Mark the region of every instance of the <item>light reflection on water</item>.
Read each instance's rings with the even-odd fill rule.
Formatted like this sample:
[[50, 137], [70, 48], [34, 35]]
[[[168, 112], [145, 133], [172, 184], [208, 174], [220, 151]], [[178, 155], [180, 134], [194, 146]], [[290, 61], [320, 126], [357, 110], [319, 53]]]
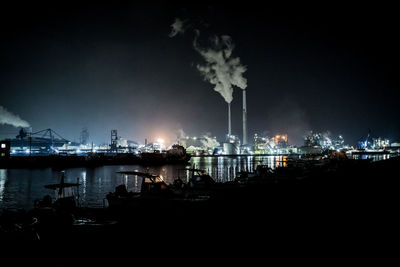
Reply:
[[[288, 159], [286, 156], [249, 156], [227, 157], [219, 156], [221, 157], [193, 157], [190, 162], [190, 165], [167, 165], [159, 167], [146, 168], [136, 165], [128, 165], [106, 166], [95, 168], [73, 168], [65, 170], [66, 182], [76, 182], [78, 177], [80, 185], [79, 190], [79, 202], [85, 206], [98, 207], [103, 205], [103, 200], [108, 192], [114, 192], [116, 185], [125, 184], [129, 191], [140, 192], [141, 178], [136, 176], [115, 173], [118, 171], [132, 171], [134, 170], [162, 175], [162, 176], [167, 183], [172, 183], [175, 178], [180, 177], [184, 180], [188, 178], [189, 172], [181, 169], [189, 167], [193, 167], [204, 170], [215, 179], [222, 182], [231, 180], [236, 177], [238, 172], [245, 171], [252, 171], [259, 165], [267, 165], [272, 168], [282, 166], [286, 166]], [[46, 169], [0, 169], [0, 209], [5, 208], [22, 208], [29, 209], [33, 207], [34, 200], [42, 198], [46, 194], [53, 196], [53, 192], [44, 188], [44, 185], [56, 183], [60, 182], [60, 172], [48, 168]], [[381, 159], [388, 158], [384, 155], [376, 155], [383, 157]]]
[[238, 172], [248, 171], [252, 172], [256, 169], [258, 165], [267, 165], [273, 169], [277, 167], [285, 167], [287, 163], [288, 157], [286, 156], [248, 156], [226, 157], [220, 156], [222, 157], [196, 157], [192, 158], [190, 162], [193, 167], [204, 170], [212, 177], [218, 181], [223, 182], [233, 180], [237, 176]]
[[7, 170], [4, 169], [0, 169], [0, 201], [4, 200], [3, 199], [5, 187], [5, 185], [7, 181]]
[[355, 154], [357, 155], [352, 155], [352, 158], [355, 159], [364, 159], [362, 160], [368, 159], [372, 159], [374, 161], [385, 160], [390, 158], [392, 156], [389, 154], [357, 154], [359, 155]]

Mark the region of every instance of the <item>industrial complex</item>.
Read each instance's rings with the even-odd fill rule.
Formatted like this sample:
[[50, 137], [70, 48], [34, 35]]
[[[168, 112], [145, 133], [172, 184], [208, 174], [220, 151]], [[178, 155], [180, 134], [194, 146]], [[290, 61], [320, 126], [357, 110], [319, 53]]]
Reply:
[[311, 132], [304, 137], [304, 143], [301, 147], [290, 144], [288, 135], [284, 133], [276, 134], [272, 136], [263, 136], [256, 133], [252, 139], [248, 140], [247, 119], [246, 90], [242, 89], [242, 140], [236, 135], [232, 133], [231, 103], [228, 103], [228, 132], [223, 142], [219, 142], [217, 138], [209, 135], [195, 136], [179, 135], [170, 146], [166, 145], [162, 139], [147, 141], [147, 139], [142, 143], [125, 139], [119, 136], [116, 129], [111, 130], [110, 143], [99, 145], [89, 141], [89, 133], [87, 129], [83, 128], [78, 142], [72, 142], [63, 137], [52, 129], [46, 129], [32, 133], [32, 128], [20, 128], [19, 133], [13, 138], [6, 139], [1, 141], [1, 158], [17, 156], [76, 155], [81, 156], [97, 154], [129, 154], [158, 153], [169, 150], [176, 144], [185, 148], [187, 153], [193, 156], [228, 155], [268, 155], [311, 154], [323, 154], [331, 151], [351, 153], [400, 153], [400, 142], [392, 142], [388, 139], [380, 137], [373, 137], [370, 133], [355, 146], [346, 145], [342, 136], [332, 137], [329, 132], [321, 133]]
[[120, 136], [117, 129], [109, 129], [110, 137], [109, 141], [99, 145], [90, 141], [88, 128], [83, 128], [79, 137], [79, 141], [73, 141], [69, 140], [50, 128], [38, 131], [32, 131], [32, 127], [27, 123], [28, 127], [20, 126], [17, 133], [12, 137], [0, 140], [0, 160], [1, 166], [15, 167], [22, 166], [65, 166], [96, 166], [104, 164], [131, 164], [150, 163], [163, 164], [175, 162], [187, 163], [191, 157], [216, 156], [281, 156], [292, 155], [303, 156], [328, 155], [339, 152], [346, 155], [380, 154], [384, 155], [395, 154], [400, 154], [400, 142], [377, 136], [372, 135], [371, 131], [356, 144], [352, 145], [346, 144], [342, 135], [334, 136], [328, 131], [324, 132], [310, 132], [304, 136], [302, 145], [295, 145], [290, 142], [292, 137], [283, 132], [275, 132], [271, 135], [260, 134], [256, 133], [252, 136], [248, 136], [246, 88], [242, 90], [242, 137], [232, 132], [231, 102], [228, 102], [227, 127], [227, 133], [223, 140], [218, 140], [216, 136], [209, 134], [187, 136], [181, 129], [175, 140], [171, 140], [167, 143], [161, 138], [151, 140], [146, 138], [143, 142], [133, 141]]

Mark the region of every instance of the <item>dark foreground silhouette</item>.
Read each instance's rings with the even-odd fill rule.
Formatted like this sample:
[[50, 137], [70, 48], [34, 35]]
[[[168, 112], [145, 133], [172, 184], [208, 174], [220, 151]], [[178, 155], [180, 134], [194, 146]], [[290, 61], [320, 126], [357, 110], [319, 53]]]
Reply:
[[113, 205], [106, 209], [75, 208], [77, 207], [63, 208], [51, 207], [17, 212], [3, 211], [0, 218], [1, 226], [0, 236], [2, 240], [74, 241], [149, 242], [160, 240], [173, 240], [185, 243], [243, 239], [263, 241], [290, 238], [306, 240], [312, 236], [322, 240], [346, 238], [361, 240], [389, 234], [396, 218], [397, 196], [396, 183], [400, 158], [393, 158], [385, 161], [375, 162], [344, 160], [331, 160], [321, 166], [314, 165], [301, 169], [294, 167], [278, 170], [272, 178], [262, 177], [240, 184], [234, 182], [223, 185], [213, 185], [207, 188], [208, 197], [205, 201], [198, 198], [181, 198], [159, 195], [148, 197], [139, 196], [134, 205]]

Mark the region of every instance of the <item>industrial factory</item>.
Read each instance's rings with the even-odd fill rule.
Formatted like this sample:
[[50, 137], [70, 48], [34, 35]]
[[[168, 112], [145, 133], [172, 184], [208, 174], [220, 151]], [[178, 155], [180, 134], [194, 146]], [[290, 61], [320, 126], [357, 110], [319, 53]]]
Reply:
[[36, 132], [32, 132], [21, 128], [18, 135], [15, 138], [2, 141], [2, 143], [7, 144], [10, 156], [28, 156], [32, 155], [37, 156], [42, 156], [56, 154], [85, 154], [89, 152], [99, 152], [108, 150], [108, 147], [97, 146], [74, 142], [68, 140], [64, 138], [52, 129], [47, 129]]
[[232, 133], [231, 103], [228, 103], [228, 130], [224, 142], [219, 142], [216, 137], [209, 134], [198, 136], [189, 136], [181, 133], [174, 142], [168, 146], [163, 139], [159, 138], [149, 142], [146, 138], [143, 143], [129, 140], [119, 136], [116, 129], [111, 130], [110, 143], [101, 145], [90, 143], [88, 130], [83, 128], [78, 143], [66, 139], [52, 129], [48, 129], [32, 132], [31, 128], [20, 128], [19, 133], [14, 138], [1, 141], [1, 158], [17, 156], [76, 155], [80, 156], [98, 154], [128, 154], [159, 153], [171, 149], [173, 145], [177, 144], [184, 148], [189, 155], [196, 156], [221, 156], [244, 155], [284, 155], [295, 154], [299, 155], [326, 154], [332, 151], [339, 151], [349, 153], [400, 153], [400, 142], [392, 142], [388, 139], [379, 137], [372, 137], [370, 133], [355, 146], [346, 145], [343, 136], [332, 137], [329, 132], [319, 133], [310, 131], [304, 138], [304, 144], [298, 147], [290, 144], [288, 135], [284, 132], [270, 136], [263, 136], [256, 133], [252, 138], [252, 142], [248, 142], [247, 121], [246, 91], [244, 88], [242, 103], [242, 140], [236, 135]]
[[[338, 151], [352, 153], [396, 153], [400, 151], [398, 142], [391, 142], [386, 138], [374, 137], [369, 133], [367, 137], [362, 139], [356, 146], [346, 145], [344, 139], [341, 135], [333, 138], [329, 132], [320, 133], [311, 132], [304, 137], [304, 145], [296, 146], [290, 143], [290, 136], [284, 132], [271, 131], [271, 135], [262, 135], [255, 133], [253, 137], [249, 137], [247, 118], [248, 114], [247, 105], [247, 78], [243, 76], [247, 70], [247, 66], [241, 63], [241, 59], [233, 54], [235, 46], [231, 37], [227, 35], [215, 36], [211, 38], [200, 39], [200, 32], [197, 28], [194, 32], [194, 38], [191, 44], [193, 48], [201, 57], [204, 61], [196, 66], [204, 81], [213, 86], [213, 90], [221, 95], [227, 105], [227, 130], [222, 141], [211, 134], [206, 134], [191, 136], [181, 134], [174, 140], [169, 140], [168, 144], [162, 138], [145, 139], [143, 143], [127, 139], [118, 135], [117, 129], [104, 129], [110, 132], [110, 140], [104, 144], [95, 144], [89, 141], [89, 131], [83, 128], [78, 142], [68, 140], [53, 130], [49, 129], [34, 132], [27, 121], [23, 120], [17, 115], [0, 106], [1, 124], [8, 124], [20, 129], [18, 134], [14, 137], [1, 141], [1, 157], [24, 156], [69, 155], [83, 156], [96, 154], [113, 155], [125, 154], [140, 155], [147, 153], [163, 153], [170, 150], [177, 144], [192, 156], [216, 156], [255, 155], [326, 154], [332, 151]], [[239, 88], [242, 92], [242, 134], [232, 133], [232, 117], [231, 110], [233, 103], [233, 94], [234, 88]], [[171, 26], [169, 37], [177, 37], [185, 32], [183, 28], [184, 21], [176, 20]]]
[[145, 139], [143, 143], [129, 140], [119, 136], [116, 129], [111, 130], [110, 143], [99, 145], [89, 141], [89, 131], [84, 127], [80, 134], [79, 142], [74, 142], [66, 139], [52, 129], [47, 129], [35, 132], [30, 127], [20, 128], [19, 133], [13, 138], [1, 141], [1, 158], [17, 156], [76, 155], [80, 156], [96, 154], [104, 154], [108, 155], [119, 154], [132, 154], [137, 155], [145, 153], [159, 153], [169, 150], [175, 143], [184, 148], [189, 155], [196, 156], [221, 156], [244, 155], [284, 155], [295, 154], [299, 155], [326, 154], [332, 151], [339, 151], [349, 153], [400, 153], [400, 142], [390, 142], [388, 138], [372, 137], [370, 133], [355, 146], [346, 145], [343, 136], [332, 137], [329, 132], [319, 133], [310, 131], [304, 138], [304, 144], [298, 147], [290, 144], [288, 134], [280, 133], [270, 136], [263, 136], [256, 133], [252, 138], [252, 142], [248, 142], [247, 119], [246, 90], [242, 89], [242, 140], [236, 135], [232, 133], [231, 103], [228, 103], [228, 122], [227, 133], [223, 142], [219, 142], [216, 137], [209, 134], [197, 136], [189, 136], [181, 133], [172, 144], [167, 145], [163, 139], [149, 140]]

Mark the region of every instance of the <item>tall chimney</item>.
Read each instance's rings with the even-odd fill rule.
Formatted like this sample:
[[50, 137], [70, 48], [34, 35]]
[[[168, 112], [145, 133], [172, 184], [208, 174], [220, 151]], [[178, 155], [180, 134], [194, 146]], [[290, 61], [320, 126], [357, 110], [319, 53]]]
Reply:
[[230, 141], [231, 131], [231, 103], [228, 103], [228, 135]]
[[244, 88], [243, 93], [243, 143], [241, 144], [246, 145], [247, 145], [247, 115], [246, 98], [246, 91]]

